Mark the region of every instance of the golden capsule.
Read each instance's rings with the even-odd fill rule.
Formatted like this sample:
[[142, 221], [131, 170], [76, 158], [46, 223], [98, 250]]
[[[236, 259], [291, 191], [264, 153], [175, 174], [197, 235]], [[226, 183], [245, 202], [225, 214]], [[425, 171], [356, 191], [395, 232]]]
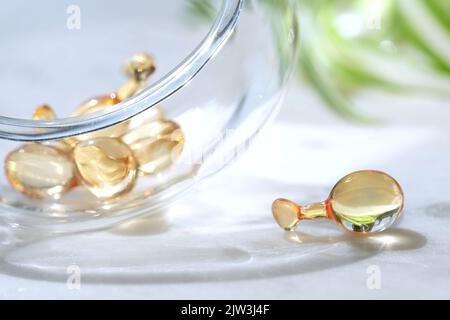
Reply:
[[8, 155], [5, 160], [5, 171], [7, 179], [15, 189], [29, 196], [41, 198], [46, 197], [60, 198], [62, 194], [71, 188], [76, 185], [74, 165], [68, 156], [61, 150], [52, 146], [35, 143], [31, 144], [26, 144], [22, 146]]
[[382, 231], [394, 223], [400, 215], [403, 207], [404, 196], [402, 189], [397, 181], [387, 174], [379, 171], [369, 170], [364, 170], [347, 175], [338, 182], [330, 193], [329, 202], [329, 210], [332, 212], [334, 220], [346, 230], [355, 233], [370, 233]]
[[85, 115], [103, 110], [112, 106], [120, 102], [120, 101], [114, 93], [112, 94], [95, 97], [90, 99], [85, 102], [75, 110], [72, 114], [74, 116], [78, 116]]
[[132, 130], [121, 138], [131, 149], [139, 165], [139, 173], [142, 175], [150, 175], [155, 174], [169, 167], [180, 155], [183, 147], [184, 137], [179, 125], [175, 122], [167, 120], [161, 120], [148, 123]]
[[[49, 105], [45, 104], [41, 104], [33, 111], [32, 118], [34, 120], [52, 120], [56, 119], [56, 114], [52, 108]], [[38, 132], [42, 132], [44, 130], [40, 128], [36, 128], [38, 129], [34, 129]]]
[[[127, 121], [107, 128], [84, 134], [76, 136], [66, 138], [61, 141], [73, 147], [79, 142], [93, 139], [101, 137], [107, 137], [116, 138], [121, 136], [128, 131], [128, 123]], [[74, 116], [78, 116], [90, 114], [104, 109], [113, 106], [119, 102], [115, 94], [111, 94], [109, 95], [101, 96], [93, 98], [87, 101], [80, 106], [72, 115]]]
[[152, 175], [160, 172], [172, 165], [180, 155], [182, 150], [183, 145], [178, 142], [167, 139], [159, 139], [155, 140], [149, 139], [145, 139], [130, 145], [130, 146], [137, 161], [140, 175]]
[[286, 230], [293, 230], [300, 221], [327, 218], [333, 221], [350, 233], [367, 235], [382, 231], [391, 226], [400, 216], [403, 206], [404, 198], [402, 189], [396, 180], [387, 174], [379, 171], [371, 170], [362, 170], [350, 174], [339, 180], [333, 188], [327, 200], [303, 206], [298, 205], [287, 199], [276, 199], [272, 206], [272, 212], [275, 219], [280, 226]]
[[148, 109], [141, 113], [133, 117], [129, 120], [129, 124], [128, 128], [130, 131], [135, 129], [139, 127], [150, 123], [155, 121], [164, 120], [164, 114], [162, 110], [160, 108], [156, 107], [151, 107], [153, 108]]
[[73, 157], [80, 181], [96, 196], [103, 199], [112, 198], [123, 194], [131, 190], [135, 183], [137, 170], [136, 162], [129, 147], [119, 140], [114, 138], [98, 138], [78, 143], [73, 150]]
[[272, 205], [272, 212], [275, 219], [280, 227], [287, 231], [290, 231], [295, 229], [297, 225], [300, 221], [299, 217], [301, 217], [301, 207], [290, 201], [289, 200], [280, 198], [274, 201]]
[[[42, 104], [37, 107], [33, 112], [32, 117], [33, 120], [52, 120], [56, 119], [56, 114], [52, 108], [48, 105], [46, 104]], [[59, 150], [63, 152], [68, 154], [71, 150], [70, 146], [66, 143], [59, 143], [62, 141], [50, 140], [52, 141], [48, 141], [38, 142], [41, 144], [55, 147]], [[43, 131], [43, 130], [39, 128], [40, 129], [36, 129], [36, 131]]]
[[52, 120], [56, 119], [56, 115], [54, 111], [50, 106], [46, 104], [43, 104], [39, 106], [34, 110], [32, 117], [33, 120]]
[[164, 138], [175, 141], [179, 142], [183, 142], [183, 135], [181, 132], [180, 127], [176, 122], [168, 120], [159, 120], [155, 121], [152, 121], [135, 128], [124, 135], [121, 138], [126, 144], [131, 145], [142, 140], [147, 139], [152, 139], [154, 140]]
[[144, 81], [148, 79], [154, 72], [156, 68], [153, 56], [147, 53], [143, 52], [138, 52], [133, 55], [129, 61], [125, 64], [124, 69], [126, 75], [135, 80], [140, 81]]
[[156, 68], [153, 57], [146, 53], [137, 53], [132, 56], [129, 62], [126, 63], [124, 67], [125, 74], [127, 75], [129, 79], [122, 87], [117, 90], [117, 95], [120, 100], [123, 100], [130, 97], [134, 95], [144, 88], [147, 81], [151, 74], [153, 74]]
[[[149, 54], [143, 53], [136, 53], [125, 66], [125, 72], [128, 78], [124, 85], [118, 89], [116, 93], [93, 98], [82, 104], [73, 114], [73, 116], [81, 116], [97, 112], [113, 106], [125, 99], [126, 99], [134, 95], [144, 88], [150, 75], [155, 71], [155, 66], [153, 58]], [[105, 129], [100, 130], [90, 133], [64, 139], [63, 141], [67, 144], [73, 147], [79, 142], [93, 139], [101, 137], [107, 137], [116, 138], [121, 136], [126, 133], [131, 120], [128, 120]]]

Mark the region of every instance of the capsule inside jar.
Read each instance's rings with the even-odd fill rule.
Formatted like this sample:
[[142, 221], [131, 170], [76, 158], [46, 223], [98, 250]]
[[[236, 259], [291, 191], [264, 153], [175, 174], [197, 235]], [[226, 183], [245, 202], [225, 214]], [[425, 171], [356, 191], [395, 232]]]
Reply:
[[52, 108], [47, 104], [41, 104], [43, 105], [39, 105], [34, 111], [32, 117], [33, 120], [52, 120], [56, 119], [56, 114]]
[[76, 185], [74, 166], [70, 158], [60, 149], [53, 146], [36, 143], [30, 143], [22, 146], [9, 154], [5, 160], [5, 173], [11, 185], [17, 190], [29, 196], [38, 198], [51, 197], [56, 199], [60, 198], [62, 194]]
[[[73, 147], [79, 142], [93, 139], [103, 137], [108, 137], [117, 138], [121, 136], [127, 132], [128, 128], [128, 120], [110, 127], [92, 132], [76, 136], [63, 139], [63, 142]], [[75, 116], [79, 116], [86, 115], [100, 111], [113, 106], [120, 102], [115, 94], [111, 94], [93, 98], [87, 101], [80, 106], [72, 115]]]
[[78, 143], [73, 150], [73, 157], [80, 182], [87, 187], [92, 194], [99, 198], [103, 199], [112, 198], [123, 194], [129, 191], [133, 187], [136, 180], [137, 169], [134, 157], [129, 147], [119, 140], [114, 138], [97, 138]]
[[152, 175], [162, 171], [172, 165], [180, 155], [183, 147], [184, 137], [179, 125], [176, 122], [168, 120], [157, 120], [140, 126], [124, 135], [122, 139], [132, 150], [138, 164], [140, 175]]
[[[183, 150], [184, 136], [178, 123], [165, 119], [160, 107], [153, 107], [125, 121], [103, 129], [56, 141], [44, 142], [27, 146], [26, 161], [20, 157], [20, 164], [28, 175], [21, 180], [14, 176], [24, 177], [23, 173], [14, 171], [14, 161], [9, 162], [5, 167], [9, 173], [10, 180], [14, 187], [31, 196], [41, 197], [50, 194], [57, 198], [68, 189], [79, 184], [84, 186], [99, 199], [109, 199], [126, 193], [133, 188], [138, 173], [145, 175], [155, 174], [170, 166]], [[80, 105], [71, 115], [75, 116], [81, 116], [102, 111], [112, 107], [142, 90], [151, 74], [155, 71], [155, 64], [152, 56], [145, 53], [138, 53], [133, 56], [125, 66], [125, 72], [128, 78], [125, 84], [112, 94], [99, 96], [88, 100]], [[51, 150], [56, 150], [65, 156], [71, 166], [72, 179], [68, 187], [58, 185], [56, 189], [52, 189], [47, 192], [41, 188], [37, 190], [29, 187], [30, 183], [23, 183], [24, 179], [35, 179], [34, 173], [28, 169], [37, 166], [49, 167], [45, 160], [37, 159], [36, 154], [40, 146], [47, 147]], [[49, 105], [43, 104], [36, 108], [33, 114], [33, 120], [51, 120], [56, 119], [56, 113]], [[52, 175], [47, 173], [40, 178], [40, 172], [35, 170], [40, 179], [52, 179]], [[15, 152], [12, 160], [18, 157]], [[60, 172], [60, 168], [55, 171]]]

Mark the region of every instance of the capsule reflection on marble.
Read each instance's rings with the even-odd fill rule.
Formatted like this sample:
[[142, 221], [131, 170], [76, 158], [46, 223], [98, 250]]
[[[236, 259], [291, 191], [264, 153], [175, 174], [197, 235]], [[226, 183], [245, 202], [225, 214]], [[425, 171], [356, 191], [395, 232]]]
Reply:
[[61, 150], [52, 146], [36, 143], [24, 145], [9, 154], [5, 160], [5, 171], [7, 178], [13, 187], [19, 191], [29, 196], [38, 198], [49, 197], [57, 199], [65, 192], [76, 185], [74, 165], [68, 156]]
[[114, 138], [97, 138], [90, 140], [81, 142], [74, 147], [73, 152], [73, 157], [78, 173], [79, 179], [96, 197], [104, 199], [116, 197], [129, 191], [134, 186], [137, 171], [136, 162], [129, 147], [119, 140]]

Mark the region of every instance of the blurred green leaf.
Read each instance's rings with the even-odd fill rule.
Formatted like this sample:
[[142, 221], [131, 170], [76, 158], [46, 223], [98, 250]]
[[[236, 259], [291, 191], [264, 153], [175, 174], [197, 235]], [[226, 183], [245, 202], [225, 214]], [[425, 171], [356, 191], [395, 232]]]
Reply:
[[216, 11], [211, 2], [211, 0], [190, 0], [188, 1], [188, 5], [187, 7], [190, 14], [195, 17], [201, 20], [211, 21], [214, 18]]
[[[436, 88], [430, 83], [419, 84], [401, 80], [393, 75], [390, 66], [395, 65], [395, 59], [402, 63], [410, 63], [411, 70], [417, 70], [416, 75], [425, 72], [442, 76], [450, 80], [450, 0], [297, 0], [300, 8], [301, 18], [301, 49], [299, 53], [299, 74], [309, 82], [330, 108], [338, 114], [350, 120], [369, 123], [373, 121], [358, 112], [352, 101], [352, 93], [367, 88], [374, 88], [401, 93], [426, 90], [432, 93], [449, 93], [441, 87]], [[201, 18], [210, 17], [211, 0], [190, 0], [192, 12]], [[274, 24], [277, 45], [281, 55], [285, 54], [284, 36], [283, 25], [278, 22]], [[287, 0], [257, 0], [262, 2], [272, 10], [287, 10]], [[386, 60], [385, 70], [378, 70], [376, 66], [371, 65], [374, 59], [379, 61]], [[285, 18], [289, 20], [289, 14], [284, 14]]]

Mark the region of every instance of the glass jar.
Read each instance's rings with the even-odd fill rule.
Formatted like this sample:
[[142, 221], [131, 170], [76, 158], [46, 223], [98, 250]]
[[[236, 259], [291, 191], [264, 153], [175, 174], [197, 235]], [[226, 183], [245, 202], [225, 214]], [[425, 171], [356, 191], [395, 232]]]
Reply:
[[[177, 0], [159, 1], [130, 0], [125, 4], [116, 4], [104, 1], [81, 1], [75, 6], [46, 2], [32, 3], [20, 1], [5, 5], [0, 14], [3, 56], [0, 65], [3, 71], [0, 80], [3, 90], [0, 96], [2, 115], [0, 119], [1, 156], [4, 160], [10, 152], [24, 144], [35, 143], [51, 144], [66, 138], [100, 130], [128, 121], [137, 121], [151, 110], [158, 109], [168, 118], [179, 123], [184, 136], [184, 146], [179, 158], [173, 165], [157, 174], [138, 178], [132, 192], [106, 200], [99, 199], [82, 187], [76, 187], [58, 199], [29, 197], [12, 188], [6, 176], [2, 175], [0, 185], [0, 219], [2, 223], [59, 232], [90, 230], [109, 226], [139, 215], [152, 213], [168, 205], [199, 181], [217, 172], [239, 155], [274, 114], [283, 96], [285, 86], [294, 64], [297, 48], [297, 13], [295, 1], [274, 2], [263, 0], [186, 1], [181, 6]], [[87, 98], [112, 91], [120, 85], [119, 65], [136, 51], [150, 52], [155, 57], [156, 73], [152, 75], [150, 85], [134, 96], [101, 111], [81, 116], [70, 116], [75, 106]], [[35, 106], [45, 102], [51, 104], [60, 118], [50, 120], [33, 120], [31, 116]]]

